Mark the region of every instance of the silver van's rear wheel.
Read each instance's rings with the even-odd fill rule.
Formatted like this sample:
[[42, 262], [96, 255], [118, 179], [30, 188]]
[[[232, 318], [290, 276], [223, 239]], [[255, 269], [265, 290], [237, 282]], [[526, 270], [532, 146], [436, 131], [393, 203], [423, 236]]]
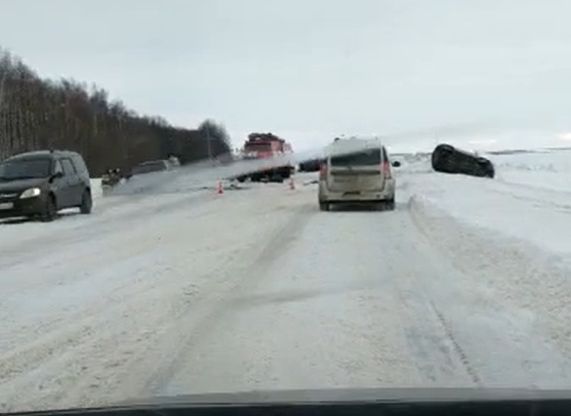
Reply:
[[319, 206], [321, 211], [329, 211], [330, 209], [330, 204], [327, 202], [319, 202]]
[[376, 207], [377, 205], [377, 210], [384, 211], [391, 211], [395, 209], [395, 204], [394, 199], [390, 199], [392, 200], [382, 200], [377, 202]]
[[392, 200], [386, 201], [385, 204], [385, 209], [388, 210], [394, 210], [395, 208], [395, 202], [393, 198]]

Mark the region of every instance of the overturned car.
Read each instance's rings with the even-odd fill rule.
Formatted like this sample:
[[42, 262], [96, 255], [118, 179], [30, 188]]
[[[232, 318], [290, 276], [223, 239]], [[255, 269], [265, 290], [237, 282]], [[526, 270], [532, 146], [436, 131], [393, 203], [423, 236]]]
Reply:
[[431, 160], [433, 169], [438, 172], [463, 174], [481, 177], [488, 177], [493, 178], [495, 174], [494, 166], [490, 160], [472, 153], [458, 149], [448, 144], [439, 144], [433, 151]]

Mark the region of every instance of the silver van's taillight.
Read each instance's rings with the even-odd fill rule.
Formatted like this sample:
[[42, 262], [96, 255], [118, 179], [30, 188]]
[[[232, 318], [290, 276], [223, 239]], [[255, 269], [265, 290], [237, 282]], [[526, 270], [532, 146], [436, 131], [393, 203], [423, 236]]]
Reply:
[[388, 161], [384, 161], [382, 164], [382, 165], [381, 169], [386, 179], [391, 179], [391, 173], [390, 164]]
[[327, 162], [322, 162], [320, 165], [320, 179], [325, 179], [327, 175]]

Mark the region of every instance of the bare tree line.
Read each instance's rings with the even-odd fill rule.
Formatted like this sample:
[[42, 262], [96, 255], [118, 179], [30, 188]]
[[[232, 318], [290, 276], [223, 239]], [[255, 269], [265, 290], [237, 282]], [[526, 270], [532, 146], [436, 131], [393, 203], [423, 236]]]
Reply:
[[8, 52], [0, 49], [0, 161], [14, 154], [39, 149], [58, 149], [75, 150], [83, 155], [93, 175], [100, 175], [106, 168], [119, 167], [126, 171], [141, 161], [165, 158], [171, 155], [178, 156], [183, 163], [229, 153], [228, 135], [223, 127], [209, 120], [205, 121], [195, 130], [173, 127], [162, 118], [139, 115], [126, 107], [119, 101], [110, 101], [106, 91], [96, 86], [88, 87], [84, 84], [71, 80], [64, 79], [57, 81], [42, 79], [19, 59], [14, 57]]

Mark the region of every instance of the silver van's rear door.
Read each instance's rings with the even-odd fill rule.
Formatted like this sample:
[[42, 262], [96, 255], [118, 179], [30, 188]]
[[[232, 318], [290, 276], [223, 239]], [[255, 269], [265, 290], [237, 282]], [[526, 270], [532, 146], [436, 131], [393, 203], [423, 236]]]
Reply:
[[334, 155], [329, 158], [329, 164], [328, 187], [331, 191], [338, 192], [345, 192], [349, 193], [358, 192], [379, 191], [383, 189], [385, 180], [381, 160], [381, 148], [368, 148], [353, 153]]

